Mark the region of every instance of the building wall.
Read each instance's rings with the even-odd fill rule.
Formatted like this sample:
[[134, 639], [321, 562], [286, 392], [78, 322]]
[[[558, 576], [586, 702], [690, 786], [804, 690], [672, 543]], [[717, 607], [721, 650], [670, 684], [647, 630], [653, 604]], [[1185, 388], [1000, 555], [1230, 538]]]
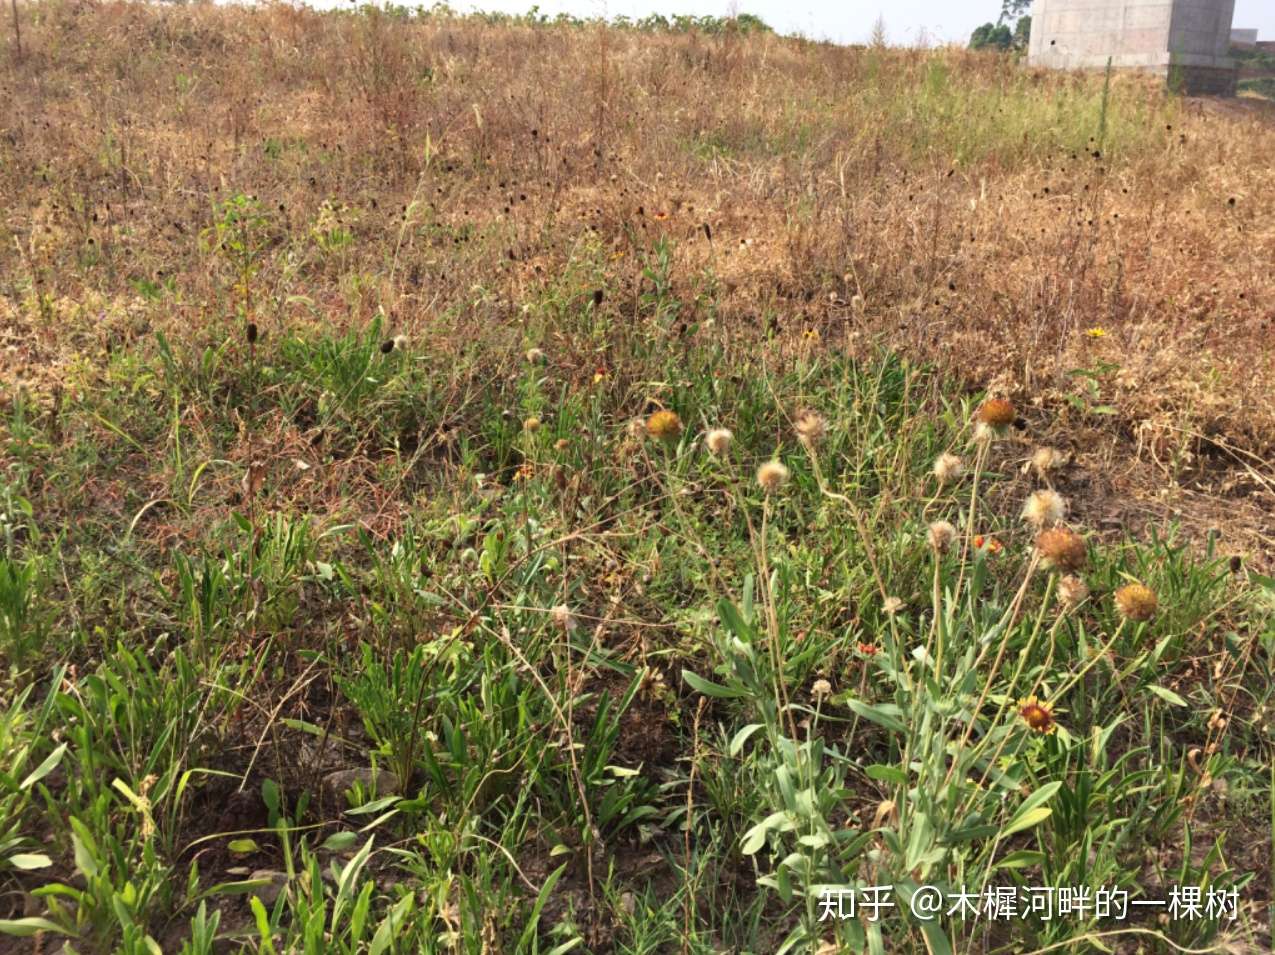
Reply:
[[1214, 74], [1233, 70], [1234, 64], [1227, 58], [1235, 0], [1034, 0], [1028, 62], [1032, 65], [1063, 69], [1106, 68], [1109, 57], [1113, 67], [1143, 69], [1180, 77], [1203, 76], [1209, 89], [1227, 85]]
[[1249, 48], [1256, 47], [1258, 40], [1259, 30], [1250, 28], [1248, 29], [1232, 29], [1230, 35], [1230, 41], [1232, 45]]

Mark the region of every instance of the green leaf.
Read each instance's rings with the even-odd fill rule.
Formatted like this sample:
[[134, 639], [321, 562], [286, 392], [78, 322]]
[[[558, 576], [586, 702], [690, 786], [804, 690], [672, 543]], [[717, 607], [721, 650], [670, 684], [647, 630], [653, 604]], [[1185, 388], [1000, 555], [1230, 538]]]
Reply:
[[46, 868], [52, 865], [51, 857], [43, 853], [19, 853], [8, 858], [9, 863], [18, 869], [31, 870]]
[[253, 839], [247, 838], [230, 840], [227, 846], [230, 852], [237, 854], [247, 854], [259, 851], [259, 846]]
[[906, 773], [898, 767], [880, 764], [874, 764], [866, 767], [865, 771], [868, 777], [875, 780], [887, 782], [897, 785], [906, 785], [908, 778]]
[[68, 930], [46, 919], [38, 917], [28, 917], [14, 920], [0, 919], [0, 934], [22, 937], [29, 937], [43, 931], [78, 937], [76, 933]]
[[322, 843], [321, 848], [325, 850], [334, 851], [343, 851], [351, 847], [357, 841], [357, 834], [351, 831], [343, 831], [335, 833], [330, 836]]
[[19, 784], [19, 788], [24, 791], [29, 789], [37, 782], [49, 774], [59, 764], [67, 749], [67, 743], [62, 743], [50, 753], [48, 757]]
[[569, 865], [566, 863], [553, 872], [546, 880], [538, 895], [523, 931], [517, 948], [521, 951], [527, 950], [535, 938], [541, 914], [556, 884]]
[[1031, 850], [1018, 850], [1008, 855], [1003, 859], [996, 863], [995, 868], [1015, 869], [1043, 865], [1045, 858], [1044, 853]]
[[898, 707], [887, 704], [870, 705], [858, 700], [852, 699], [846, 701], [848, 706], [856, 713], [866, 719], [900, 734], [906, 734], [907, 730], [905, 726], [890, 710], [898, 712]]
[[757, 723], [749, 724], [740, 729], [732, 738], [727, 751], [732, 758], [738, 755], [747, 739], [758, 730], [763, 728], [763, 724]]
[[743, 697], [747, 694], [742, 689], [732, 689], [703, 679], [692, 672], [684, 669], [682, 675], [685, 682], [698, 692], [707, 696], [730, 699]]
[[1061, 782], [1052, 782], [1040, 788], [1025, 799], [1001, 833], [1002, 838], [1036, 825], [1050, 816], [1052, 811], [1043, 805], [1056, 794], [1061, 787]]
[[1189, 705], [1186, 700], [1176, 693], [1164, 687], [1153, 684], [1148, 684], [1147, 689], [1159, 697], [1172, 705], [1177, 706], [1185, 707]]

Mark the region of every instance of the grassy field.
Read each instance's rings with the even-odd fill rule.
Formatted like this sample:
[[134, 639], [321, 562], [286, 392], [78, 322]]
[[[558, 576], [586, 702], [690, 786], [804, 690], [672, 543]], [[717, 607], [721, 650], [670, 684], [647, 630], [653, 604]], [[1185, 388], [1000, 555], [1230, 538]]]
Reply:
[[[386, 12], [45, 1], [18, 5], [22, 40], [0, 54], [0, 951], [193, 953], [1264, 952], [1271, 950], [1275, 604], [1275, 113], [1262, 101], [1183, 101], [1139, 78], [1045, 74], [967, 51], [831, 47], [754, 31], [669, 30]], [[828, 917], [828, 890], [842, 889], [842, 918]]]

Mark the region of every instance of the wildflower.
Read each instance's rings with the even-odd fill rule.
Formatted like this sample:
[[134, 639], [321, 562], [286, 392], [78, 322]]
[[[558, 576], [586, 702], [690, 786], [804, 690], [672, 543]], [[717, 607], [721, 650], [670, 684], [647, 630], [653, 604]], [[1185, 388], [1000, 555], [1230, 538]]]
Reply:
[[594, 385], [599, 384], [605, 380], [607, 376], [606, 368], [602, 366], [596, 366], [592, 381]]
[[554, 446], [557, 451], [561, 452], [565, 451], [569, 448], [570, 444], [569, 440], [566, 438], [561, 438], [556, 441]]
[[539, 364], [544, 362], [546, 357], [544, 351], [537, 347], [532, 347], [526, 351], [525, 356], [527, 362], [533, 364]]
[[973, 540], [973, 546], [978, 550], [986, 550], [991, 556], [999, 555], [1004, 549], [1003, 544], [994, 538], [976, 535]]
[[1048, 446], [1037, 448], [1032, 455], [1030, 465], [1040, 478], [1045, 478], [1047, 473], [1060, 467], [1064, 462], [1064, 455], [1056, 449]]
[[956, 538], [956, 529], [952, 524], [946, 521], [936, 521], [929, 525], [927, 533], [927, 540], [931, 548], [940, 553], [945, 552]]
[[794, 428], [801, 444], [811, 451], [826, 435], [828, 426], [825, 418], [819, 412], [807, 409], [801, 412], [794, 423]]
[[1048, 705], [1038, 700], [1037, 696], [1031, 695], [1019, 701], [1019, 715], [1032, 731], [1042, 734], [1049, 734], [1054, 732], [1056, 728], [1052, 712]]
[[866, 656], [873, 656], [877, 654], [879, 649], [875, 644], [866, 642], [858, 642], [857, 647], [858, 651]]
[[707, 432], [705, 442], [710, 452], [715, 455], [722, 456], [728, 452], [733, 440], [733, 434], [729, 429], [717, 428]]
[[931, 471], [940, 483], [946, 483], [960, 478], [964, 471], [964, 463], [960, 457], [951, 453], [943, 453], [937, 457]]
[[578, 626], [578, 620], [568, 607], [564, 604], [553, 607], [551, 611], [551, 618], [556, 626], [567, 634], [574, 632]]
[[400, 334], [393, 337], [392, 342], [393, 348], [400, 351], [406, 349], [409, 341], [405, 335]]
[[756, 477], [758, 483], [766, 493], [774, 493], [787, 483], [791, 474], [787, 467], [781, 462], [777, 460], [771, 460], [762, 464], [757, 470]]
[[661, 222], [665, 221], [669, 218], [669, 214], [664, 211], [658, 211], [653, 214], [653, 218], [657, 221]]
[[884, 599], [882, 606], [883, 611], [888, 615], [892, 615], [903, 609], [904, 605], [903, 600], [895, 596], [889, 596]]
[[975, 416], [976, 421], [995, 429], [1002, 429], [1013, 423], [1016, 417], [1016, 412], [1014, 406], [1009, 400], [1002, 398], [991, 398], [984, 402], [977, 410]]
[[676, 412], [665, 410], [655, 412], [649, 417], [646, 423], [647, 433], [658, 440], [667, 441], [675, 441], [680, 435], [682, 431], [682, 423]]
[[1063, 576], [1058, 585], [1058, 596], [1064, 611], [1068, 612], [1073, 610], [1087, 599], [1089, 595], [1089, 589], [1082, 578], [1073, 575]]
[[1118, 611], [1124, 618], [1136, 622], [1148, 621], [1156, 614], [1158, 607], [1158, 600], [1154, 591], [1140, 583], [1132, 583], [1119, 588], [1115, 593], [1114, 598]]
[[1024, 505], [1022, 512], [1023, 519], [1037, 529], [1049, 527], [1061, 521], [1066, 511], [1066, 501], [1054, 490], [1038, 490], [1030, 495]]
[[519, 466], [514, 475], [514, 480], [520, 482], [525, 482], [531, 480], [534, 476], [535, 470], [534, 465], [529, 462], [525, 462]]
[[831, 694], [832, 690], [830, 682], [826, 679], [820, 678], [813, 683], [811, 690], [812, 695], [818, 700]]
[[1043, 559], [1045, 566], [1065, 571], [1076, 571], [1083, 567], [1087, 558], [1087, 549], [1083, 538], [1071, 530], [1060, 527], [1042, 531], [1036, 538], [1035, 547]]
[[529, 433], [535, 433], [541, 426], [540, 418], [532, 416], [525, 419], [523, 423], [523, 430]]
[[1106, 336], [1107, 334], [1106, 330], [1100, 327], [1095, 326], [1086, 330], [1085, 334], [1091, 338], [1101, 338]]

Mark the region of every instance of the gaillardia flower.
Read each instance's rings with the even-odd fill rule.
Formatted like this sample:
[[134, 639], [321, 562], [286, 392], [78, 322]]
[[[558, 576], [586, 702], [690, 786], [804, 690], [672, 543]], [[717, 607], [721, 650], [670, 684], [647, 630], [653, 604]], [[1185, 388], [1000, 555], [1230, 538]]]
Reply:
[[1045, 566], [1067, 572], [1079, 570], [1084, 566], [1087, 558], [1087, 549], [1084, 539], [1078, 534], [1066, 528], [1057, 527], [1040, 532], [1036, 538], [1035, 547], [1042, 558]]
[[1042, 734], [1049, 734], [1055, 732], [1056, 726], [1052, 711], [1047, 704], [1041, 701], [1033, 694], [1019, 701], [1019, 716], [1031, 731]]

